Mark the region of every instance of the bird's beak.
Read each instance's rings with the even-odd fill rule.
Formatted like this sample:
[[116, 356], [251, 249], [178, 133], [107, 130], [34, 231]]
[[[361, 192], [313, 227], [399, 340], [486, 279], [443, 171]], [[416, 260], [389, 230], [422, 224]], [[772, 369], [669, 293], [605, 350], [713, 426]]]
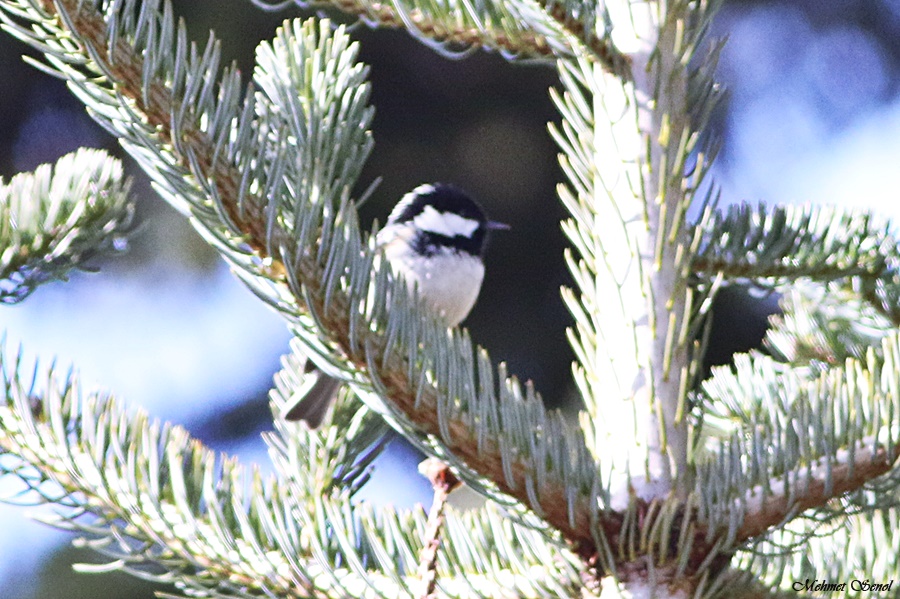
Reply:
[[486, 225], [488, 230], [508, 230], [511, 228], [508, 224], [495, 221], [488, 221]]

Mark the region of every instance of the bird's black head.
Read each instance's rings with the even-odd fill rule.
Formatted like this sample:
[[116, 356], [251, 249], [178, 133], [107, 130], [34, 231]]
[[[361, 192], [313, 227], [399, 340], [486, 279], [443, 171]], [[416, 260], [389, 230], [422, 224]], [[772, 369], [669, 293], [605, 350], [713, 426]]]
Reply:
[[484, 249], [489, 230], [507, 228], [506, 225], [488, 220], [480, 206], [462, 190], [449, 184], [436, 183], [419, 186], [404, 196], [389, 216], [388, 225], [404, 225], [414, 228], [416, 234], [414, 242], [416, 252], [429, 256], [448, 249], [467, 253], [479, 257]]

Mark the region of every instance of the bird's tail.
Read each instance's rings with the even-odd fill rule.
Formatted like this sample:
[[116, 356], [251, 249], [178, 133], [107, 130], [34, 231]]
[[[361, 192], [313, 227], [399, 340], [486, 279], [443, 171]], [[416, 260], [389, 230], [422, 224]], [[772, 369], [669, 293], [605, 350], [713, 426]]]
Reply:
[[282, 417], [289, 421], [305, 421], [312, 430], [320, 426], [340, 387], [342, 382], [317, 370], [310, 374], [317, 376], [315, 382], [307, 390], [306, 385], [297, 390], [290, 402], [285, 405], [282, 411]]

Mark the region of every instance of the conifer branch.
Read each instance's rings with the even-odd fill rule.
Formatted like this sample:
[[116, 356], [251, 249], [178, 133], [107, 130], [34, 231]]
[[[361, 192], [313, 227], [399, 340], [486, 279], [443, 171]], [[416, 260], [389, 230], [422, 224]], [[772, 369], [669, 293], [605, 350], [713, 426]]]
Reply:
[[769, 483], [770, 489], [755, 488], [750, 491], [745, 502], [745, 514], [734, 540], [739, 543], [766, 533], [796, 514], [811, 509], [823, 507], [831, 500], [857, 490], [869, 482], [891, 471], [895, 466], [900, 444], [896, 444], [891, 447], [881, 447], [872, 439], [864, 439], [853, 450], [838, 450], [834, 461], [823, 459], [800, 470], [792, 479], [789, 485], [776, 481]]
[[[0, 405], [0, 473], [19, 477], [30, 491], [19, 502], [53, 503], [65, 508], [42, 520], [48, 524], [85, 535], [85, 542], [118, 568], [147, 579], [176, 583], [181, 591], [194, 597], [383, 597], [415, 597], [417, 554], [421, 551], [425, 517], [420, 510], [398, 511], [385, 506], [376, 517], [368, 505], [351, 502], [350, 486], [310, 477], [263, 480], [256, 472], [247, 477], [235, 459], [213, 454], [180, 428], [151, 422], [144, 413], [128, 414], [109, 396], [84, 393], [74, 373], [61, 380], [51, 367], [43, 381], [23, 379], [21, 354], [10, 363], [0, 352], [0, 385], [5, 395]], [[574, 586], [577, 559], [561, 546], [548, 544], [545, 536], [512, 523], [493, 506], [460, 516], [452, 512], [445, 514], [449, 548], [442, 553], [441, 598], [465, 598], [478, 594], [506, 599], [544, 597]], [[307, 473], [325, 473], [334, 462], [327, 454], [367, 446], [369, 439], [363, 413], [342, 427], [324, 431], [313, 444], [289, 435], [309, 462]], [[464, 542], [473, 529], [504, 531], [477, 549]], [[463, 551], [449, 550], [455, 541]]]
[[[704, 411], [711, 422], [732, 421], [734, 432], [699, 463], [697, 496], [704, 498], [700, 508], [701, 517], [712, 530], [727, 531], [724, 537], [737, 544], [777, 526], [809, 508], [824, 509], [831, 499], [856, 491], [889, 473], [878, 485], [877, 497], [893, 497], [900, 485], [895, 466], [899, 449], [897, 416], [900, 412], [900, 381], [898, 336], [896, 332], [883, 339], [879, 351], [869, 347], [863, 360], [847, 359], [842, 367], [829, 368], [816, 376], [761, 356], [737, 356], [734, 371], [720, 367], [704, 385]], [[874, 509], [882, 506], [879, 500], [863, 498], [857, 509]]]
[[[51, 368], [47, 375], [47, 388], [19, 379], [21, 355], [11, 365], [0, 355], [5, 402], [0, 407], [0, 450], [7, 459], [2, 466], [2, 473], [17, 475], [36, 496], [31, 500], [61, 504], [69, 509], [43, 519], [50, 525], [106, 538], [106, 545], [96, 541], [92, 545], [111, 560], [120, 560], [126, 570], [148, 578], [166, 580], [167, 574], [155, 575], [147, 566], [164, 565], [164, 571], [177, 571], [181, 582], [223, 597], [259, 597], [263, 588], [280, 588], [285, 597], [294, 583], [277, 572], [285, 570], [265, 536], [250, 538], [259, 531], [245, 528], [241, 540], [232, 535], [234, 523], [262, 515], [237, 514], [234, 508], [244, 509], [242, 477], [231, 461], [221, 460], [189, 438], [183, 429], [151, 423], [144, 413], [129, 418], [113, 399], [96, 394], [84, 396], [74, 375], [60, 382]], [[265, 504], [256, 499], [250, 513]], [[41, 410], [32, 409], [36, 397], [41, 403]], [[299, 587], [311, 588], [308, 581]]]
[[576, 8], [551, 0], [522, 0], [515, 2], [474, 2], [467, 0], [442, 4], [437, 9], [433, 3], [417, 0], [405, 4], [400, 2], [387, 3], [374, 0], [335, 0], [331, 1], [285, 0], [252, 0], [256, 5], [269, 10], [278, 10], [291, 3], [304, 8], [336, 7], [345, 13], [358, 16], [371, 26], [403, 28], [427, 45], [441, 53], [454, 57], [461, 51], [483, 48], [499, 51], [506, 59], [530, 58], [549, 59], [573, 55], [585, 51], [592, 53], [604, 68], [624, 80], [631, 79], [631, 59], [613, 45], [608, 32], [598, 36], [598, 17], [582, 3]]
[[[332, 421], [320, 430], [314, 430], [275, 418], [276, 433], [265, 433], [263, 437], [269, 447], [272, 462], [281, 479], [293, 487], [298, 500], [309, 502], [337, 489], [353, 497], [368, 481], [373, 463], [390, 440], [387, 424], [379, 417], [346, 393], [339, 393], [336, 399]], [[291, 339], [291, 352], [282, 358], [282, 369], [274, 376], [274, 387], [270, 392], [273, 414], [280, 414], [285, 404], [292, 402], [294, 393], [302, 393], [317, 377], [308, 372], [309, 361], [299, 340]]]
[[727, 280], [748, 281], [773, 288], [805, 278], [825, 285], [836, 280], [840, 285], [838, 293], [850, 293], [867, 301], [896, 327], [900, 325], [900, 246], [892, 233], [890, 220], [866, 211], [811, 205], [768, 208], [764, 205], [752, 206], [744, 204], [731, 206], [724, 213], [708, 209], [694, 228], [692, 271], [707, 278], [722, 277]]
[[[616, 516], [602, 513], [604, 488], [581, 435], [557, 414], [547, 412], [529, 386], [525, 392], [501, 370], [499, 390], [487, 354], [475, 352], [465, 332], [449, 331], [407, 294], [404, 283], [391, 277], [387, 267], [374, 268], [373, 234], [363, 241], [348, 194], [371, 144], [364, 69], [353, 65], [355, 50], [340, 29], [333, 34], [329, 24], [295, 23], [282, 29], [274, 45], [262, 47], [255, 77], [261, 89], [240, 104], [237, 74], [228, 68], [219, 78], [217, 44], [212, 37], [202, 55], [188, 48], [184, 29], [175, 27], [167, 5], [144, 2], [137, 22], [132, 2], [110, 4], [104, 16], [93, 2], [66, 0], [43, 3], [39, 14], [28, 0], [10, 0], [5, 4], [23, 7], [14, 16], [30, 20], [35, 29], [19, 26], [5, 15], [6, 28], [47, 52], [45, 40], [69, 37], [81, 45], [48, 52], [49, 65], [66, 78], [96, 118], [117, 134], [170, 200], [191, 211], [198, 229], [221, 251], [252, 290], [285, 315], [316, 364], [347, 380], [358, 395], [382, 412], [415, 444], [449, 462], [464, 480], [552, 536], [560, 533], [579, 549], [590, 552], [598, 536], [617, 530]], [[344, 103], [340, 119], [327, 120], [334, 102]], [[320, 64], [330, 74], [317, 78], [305, 71]], [[299, 152], [309, 151], [309, 160], [288, 161]], [[306, 53], [321, 53], [322, 60], [306, 61]], [[321, 79], [322, 87], [304, 87]]]
[[861, 276], [847, 281], [838, 280], [822, 283], [801, 279], [775, 287], [782, 295], [780, 302], [781, 314], [770, 318], [770, 327], [764, 340], [765, 347], [774, 358], [795, 368], [818, 369], [822, 367], [840, 365], [848, 358], [863, 360], [871, 347], [880, 352], [881, 341], [897, 327], [878, 306], [858, 290], [866, 281]]
[[[897, 506], [895, 505], [874, 511], [870, 510], [842, 515], [829, 519], [800, 517], [781, 529], [774, 531], [744, 552], [739, 553], [734, 565], [753, 572], [759, 579], [768, 581], [770, 587], [779, 585], [796, 596], [793, 582], [798, 582], [799, 590], [806, 592], [806, 583], [844, 584], [843, 589], [832, 589], [844, 593], [864, 591], [860, 584], [851, 587], [854, 581], [861, 583], [887, 584], [900, 578], [900, 566], [892, 549], [900, 543], [900, 531]], [[872, 596], [896, 590], [896, 581], [891, 589], [868, 589]]]
[[[574, 247], [566, 257], [580, 293], [563, 292], [577, 324], [569, 336], [578, 358], [576, 380], [588, 408], [577, 428], [545, 410], [537, 393], [496, 368], [463, 330], [444, 328], [375, 255], [374, 234], [362, 234], [350, 194], [372, 145], [366, 72], [344, 30], [323, 22], [290, 22], [258, 50], [253, 88], [244, 89], [234, 68], [221, 70], [216, 39], [199, 52], [166, 5], [155, 1], [0, 0], [4, 28], [46, 53], [44, 69], [64, 78], [94, 117], [116, 135], [256, 294], [281, 313], [297, 336], [271, 398], [278, 405], [303, 385], [306, 356], [344, 382], [367, 406], [359, 409], [346, 392], [336, 402], [337, 423], [314, 432], [279, 421], [267, 440], [281, 479], [242, 487], [237, 466], [204, 450], [179, 429], [154, 427], [95, 394], [82, 400], [71, 380], [34, 411], [35, 390], [4, 370], [7, 405], [0, 408], [0, 448], [40, 467], [38, 475], [17, 461], [0, 464], [33, 486], [43, 500], [65, 502], [76, 511], [54, 523], [101, 535], [96, 548], [138, 570], [155, 563], [175, 572], [187, 592], [203, 596], [385, 596], [512, 597], [574, 596], [607, 575], [643, 587], [713, 594], [740, 545], [766, 538], [799, 512], [844, 516], [897, 506], [900, 396], [900, 255], [886, 224], [869, 215], [813, 209], [707, 211], [695, 226], [685, 216], [709, 164], [699, 133], [719, 98], [710, 74], [720, 45], [691, 69], [717, 1], [620, 4], [639, 50], [626, 56], [609, 44], [612, 19], [605, 4], [558, 0], [446, 5], [339, 1], [346, 11], [399, 27], [443, 48], [482, 45], [517, 55], [555, 56], [564, 90], [553, 97], [564, 119], [552, 132], [562, 150], [561, 164], [569, 180], [559, 194], [571, 217], [563, 226]], [[807, 298], [797, 294], [769, 339], [790, 365], [757, 355], [737, 357], [734, 370], [718, 369], [696, 397], [706, 422], [724, 422], [729, 434], [694, 447], [688, 390], [696, 380], [706, 311], [719, 282], [744, 278], [775, 287], [801, 278], [813, 281]], [[384, 425], [377, 412], [406, 437], [515, 518], [503, 518], [495, 504], [462, 516], [443, 505], [452, 483], [437, 483], [433, 517], [350, 503], [384, 442]], [[610, 401], [631, 407], [628, 426], [609, 416]], [[493, 532], [472, 548], [471, 529]], [[835, 294], [810, 308], [813, 293]]]
[[[633, 75], [631, 71], [632, 61], [628, 55], [618, 50], [612, 42], [609, 29], [609, 16], [603, 3], [598, 2], [596, 6], [589, 6], [581, 2], [569, 3], [552, 0], [537, 0], [544, 10], [560, 24], [563, 29], [580, 42], [605, 70], [624, 81], [633, 81]], [[604, 36], [596, 33], [600, 28], [600, 21], [604, 21]]]
[[[633, 83], [607, 75], [588, 54], [558, 62], [564, 93], [553, 98], [563, 117], [561, 128], [550, 130], [563, 152], [560, 162], [569, 183], [559, 189], [560, 198], [572, 217], [562, 225], [575, 250], [565, 256], [580, 293], [564, 290], [563, 297], [577, 324], [568, 336], [578, 359], [574, 377], [588, 409], [582, 422], [594, 452], [613, 464], [618, 476], [638, 465], [645, 498], [664, 496], [674, 483], [683, 499], [690, 488], [687, 460], [687, 392], [695, 378], [702, 345], [696, 342], [708, 304], [703, 293], [687, 284], [691, 254], [685, 213], [707, 170], [696, 118], [708, 116], [719, 97], [711, 91], [712, 57], [696, 73], [687, 67], [701, 42], [716, 3], [671, 2], [665, 8], [629, 2], [615, 25], [633, 32], [636, 47]], [[697, 153], [698, 164], [691, 174], [686, 166], [688, 154]]]
[[709, 207], [694, 228], [692, 271], [712, 277], [721, 272], [727, 279], [751, 279], [758, 282], [793, 280], [805, 277], [820, 281], [857, 276], [877, 277], [885, 271], [890, 256], [897, 254], [897, 243], [890, 231], [890, 222], [866, 211], [814, 205], [773, 207], [740, 204], [729, 206], [727, 210], [719, 212]]
[[125, 236], [129, 231], [134, 207], [128, 196], [130, 184], [124, 177], [121, 163], [102, 151], [83, 149], [63, 157], [53, 165], [44, 164], [31, 173], [22, 173], [5, 182], [0, 178], [0, 303], [16, 303], [25, 299], [40, 284], [64, 278], [74, 268], [88, 269], [86, 262], [99, 255], [120, 251], [125, 248]]
[[[560, 60], [557, 65], [564, 92], [551, 89], [551, 96], [563, 118], [560, 128], [550, 125], [550, 133], [561, 149], [559, 161], [569, 183], [558, 187], [558, 195], [572, 218], [562, 223], [562, 229], [572, 243], [572, 251], [566, 251], [566, 260], [579, 292], [563, 289], [563, 299], [574, 318], [575, 326], [567, 335], [578, 362], [573, 368], [575, 380], [586, 407], [586, 417], [581, 422], [593, 453], [624, 469], [630, 444], [621, 439], [615, 440], [614, 433], [639, 436], [632, 425], [616, 421], [615, 431], [606, 430], [613, 420], [603, 417], [611, 411], [628, 410], [639, 360], [635, 328], [644, 299], [640, 289], [639, 270], [634, 259], [635, 243], [643, 227], [643, 210], [629, 181], [639, 176], [635, 158], [627, 155], [611, 160], [615, 148], [635, 149], [634, 100], [631, 89], [604, 71], [586, 55], [572, 60]], [[601, 99], [600, 107], [608, 107], [609, 115], [595, 114], [594, 107]]]
[[269, 0], [252, 0], [256, 5], [269, 10], [277, 10], [292, 2], [303, 8], [322, 8], [335, 6], [345, 13], [361, 17], [368, 25], [381, 27], [404, 28], [427, 44], [440, 50], [443, 45], [454, 45], [464, 48], [476, 48], [483, 47], [499, 51], [508, 57], [523, 57], [550, 58], [558, 51], [551, 46], [552, 40], [527, 29], [514, 22], [499, 3], [490, 7], [501, 15], [497, 27], [501, 32], [494, 31], [487, 13], [474, 20], [467, 11], [477, 11], [473, 4], [462, 4], [451, 20], [439, 12], [427, 10], [425, 4], [405, 6], [399, 3], [389, 3], [365, 0], [337, 0], [333, 2], [311, 2], [304, 0], [273, 1]]

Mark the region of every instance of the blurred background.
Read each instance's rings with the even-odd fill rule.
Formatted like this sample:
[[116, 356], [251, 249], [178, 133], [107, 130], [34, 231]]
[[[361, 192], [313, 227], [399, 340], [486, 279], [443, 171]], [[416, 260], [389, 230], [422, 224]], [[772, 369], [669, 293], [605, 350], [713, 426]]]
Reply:
[[[371, 66], [375, 148], [360, 183], [361, 190], [379, 175], [385, 179], [362, 211], [362, 222], [382, 221], [399, 196], [423, 181], [455, 182], [476, 196], [494, 219], [512, 224], [512, 230], [492, 238], [482, 298], [466, 322], [474, 338], [522, 379], [532, 379], [549, 406], [577, 406], [569, 369], [573, 357], [564, 337], [571, 320], [559, 297], [559, 287], [570, 282], [562, 257], [564, 242], [557, 222], [564, 214], [555, 198], [555, 186], [562, 178], [545, 124], [558, 119], [546, 91], [556, 83], [553, 65], [509, 64], [495, 54], [478, 52], [463, 60], [446, 60], [398, 31], [358, 29], [362, 60]], [[22, 305], [0, 309], [0, 328], [7, 330], [7, 351], [24, 344], [26, 355], [77, 367], [86, 386], [107, 389], [131, 406], [140, 406], [156, 417], [182, 424], [206, 444], [266, 468], [268, 461], [259, 433], [272, 428], [266, 394], [289, 340], [283, 323], [238, 283], [223, 263], [182, 218], [157, 197], [134, 165], [139, 226], [127, 254], [99, 264], [100, 274], [76, 273], [69, 282], [43, 286]], [[715, 24], [713, 35], [729, 37], [718, 74], [730, 93], [714, 123], [725, 143], [713, 173], [726, 202], [835, 203], [896, 211], [900, 174], [900, 0], [761, 1], [728, 1]], [[83, 146], [103, 147], [123, 156], [115, 141], [93, 123], [61, 83], [22, 63], [23, 46], [8, 35], [0, 35], [0, 174], [6, 178]], [[0, 599], [135, 599], [152, 597], [153, 586], [121, 574], [72, 577], [71, 563], [96, 561], [95, 554], [70, 547], [72, 537], [27, 520], [28, 508], [1, 505], [0, 510]], [[246, 0], [221, 1], [185, 0], [173, 2], [195, 40], [204, 41], [211, 28], [224, 43], [224, 52], [250, 77], [255, 46], [298, 9], [265, 14]], [[719, 297], [709, 363], [725, 363], [733, 352], [746, 350], [760, 341], [773, 302], [756, 303], [735, 290]], [[406, 506], [431, 501], [427, 483], [414, 472], [418, 457], [401, 442], [395, 442], [366, 493], [372, 500]], [[11, 481], [0, 481], [0, 492], [12, 492]]]

